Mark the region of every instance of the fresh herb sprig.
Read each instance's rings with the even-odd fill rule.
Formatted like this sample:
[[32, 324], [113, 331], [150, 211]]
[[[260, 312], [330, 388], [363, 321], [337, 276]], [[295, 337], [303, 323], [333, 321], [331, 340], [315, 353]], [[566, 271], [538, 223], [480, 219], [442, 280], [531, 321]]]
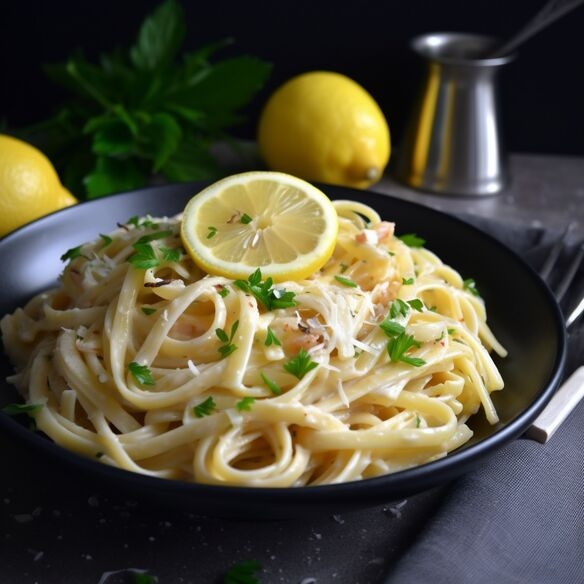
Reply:
[[155, 385], [155, 381], [152, 374], [151, 370], [145, 365], [141, 365], [136, 362], [131, 362], [128, 366], [129, 370], [136, 382], [142, 385], [149, 386]]
[[417, 357], [413, 357], [407, 354], [410, 349], [421, 346], [420, 342], [406, 332], [406, 327], [394, 319], [402, 317], [406, 317], [410, 309], [421, 311], [423, 310], [423, 303], [418, 299], [414, 299], [407, 302], [397, 298], [390, 307], [389, 314], [379, 325], [389, 339], [386, 346], [389, 357], [392, 362], [396, 362], [400, 361], [415, 367], [419, 367], [425, 364], [425, 360]]
[[144, 19], [133, 44], [127, 50], [117, 50], [101, 55], [98, 63], [89, 62], [79, 51], [65, 62], [46, 66], [45, 70], [50, 79], [70, 93], [71, 97], [52, 118], [18, 132], [20, 136], [40, 146], [53, 162], [66, 186], [80, 198], [93, 198], [146, 185], [152, 176], [161, 175], [170, 181], [186, 181], [219, 177], [220, 171], [209, 149], [213, 142], [230, 138], [229, 130], [243, 119], [241, 111], [264, 85], [270, 73], [271, 65], [253, 56], [241, 56], [212, 61], [216, 52], [231, 43], [230, 39], [206, 45], [192, 52], [182, 53], [181, 48], [186, 35], [186, 19], [178, 0], [165, 0]]
[[288, 308], [298, 305], [294, 299], [295, 295], [293, 292], [280, 288], [274, 287], [272, 278], [268, 277], [265, 281], [262, 281], [262, 276], [261, 269], [257, 268], [246, 280], [235, 280], [233, 284], [248, 294], [252, 294], [265, 309], [269, 311], [282, 308]]
[[292, 374], [300, 380], [310, 371], [318, 366], [317, 362], [313, 361], [307, 351], [303, 348], [301, 348], [297, 355], [293, 358], [286, 362], [283, 366], [286, 371]]

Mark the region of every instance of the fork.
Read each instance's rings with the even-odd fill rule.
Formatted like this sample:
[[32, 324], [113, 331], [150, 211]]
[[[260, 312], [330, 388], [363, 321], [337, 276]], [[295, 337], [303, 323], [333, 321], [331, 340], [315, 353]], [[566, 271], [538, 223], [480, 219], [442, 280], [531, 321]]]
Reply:
[[[552, 436], [571, 412], [584, 397], [584, 366], [579, 366], [555, 393], [550, 401], [525, 433], [525, 436], [545, 444]], [[553, 291], [558, 303], [562, 302], [573, 281], [584, 258], [584, 241], [578, 247], [560, 280], [553, 287]], [[552, 273], [557, 264], [562, 252], [565, 248], [573, 225], [569, 224], [550, 250], [549, 254], [539, 272], [541, 277], [552, 288]], [[564, 322], [568, 332], [584, 312], [584, 291], [582, 291], [580, 301], [567, 314]]]

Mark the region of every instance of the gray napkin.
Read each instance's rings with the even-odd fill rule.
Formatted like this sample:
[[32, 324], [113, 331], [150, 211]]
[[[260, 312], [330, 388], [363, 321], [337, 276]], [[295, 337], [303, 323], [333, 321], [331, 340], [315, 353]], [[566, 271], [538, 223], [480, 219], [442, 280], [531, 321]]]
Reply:
[[[571, 584], [584, 582], [584, 403], [581, 403], [547, 444], [543, 445], [526, 439], [516, 440], [489, 457], [480, 469], [465, 476], [453, 484], [419, 535], [386, 575], [385, 584], [418, 583], [432, 582], [432, 584], [487, 583]], [[551, 239], [557, 236], [537, 229], [515, 231], [483, 219], [469, 218], [472, 222], [521, 253], [538, 268]], [[581, 326], [570, 335], [567, 373], [583, 362], [584, 334]]]

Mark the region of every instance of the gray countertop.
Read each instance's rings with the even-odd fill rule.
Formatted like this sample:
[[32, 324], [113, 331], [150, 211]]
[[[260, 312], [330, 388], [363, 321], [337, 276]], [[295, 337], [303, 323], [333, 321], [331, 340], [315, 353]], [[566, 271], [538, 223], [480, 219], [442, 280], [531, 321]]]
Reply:
[[372, 190], [419, 203], [446, 212], [459, 215], [474, 215], [516, 225], [546, 226], [555, 230], [562, 230], [569, 222], [573, 222], [572, 237], [584, 238], [584, 158], [559, 156], [528, 154], [514, 154], [509, 157], [510, 183], [505, 190], [496, 195], [489, 196], [467, 197], [438, 195], [411, 189], [393, 180], [389, 172]]

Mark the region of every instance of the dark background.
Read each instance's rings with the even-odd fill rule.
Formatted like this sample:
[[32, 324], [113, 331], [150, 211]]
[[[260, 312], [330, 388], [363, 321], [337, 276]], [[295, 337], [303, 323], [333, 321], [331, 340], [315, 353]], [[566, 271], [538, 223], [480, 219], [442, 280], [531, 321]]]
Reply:
[[[349, 75], [368, 89], [381, 105], [390, 124], [394, 146], [399, 143], [421, 74], [420, 64], [408, 49], [408, 41], [417, 34], [436, 31], [466, 31], [508, 37], [542, 6], [544, 0], [366, 0], [337, 2], [296, 0], [287, 2], [182, 0], [187, 22], [186, 51], [229, 36], [235, 39], [234, 45], [218, 53], [217, 57], [250, 54], [271, 62], [274, 67], [268, 84], [247, 110], [248, 122], [234, 132], [242, 137], [253, 139], [258, 112], [270, 91], [293, 74], [316, 69], [335, 70]], [[4, 3], [0, 17], [0, 119], [11, 128], [38, 121], [50, 114], [64, 95], [44, 76], [40, 64], [64, 60], [75, 49], [82, 48], [89, 59], [118, 46], [127, 47], [134, 38], [143, 16], [160, 3], [156, 0], [102, 0], [98, 2], [60, 1], [46, 2], [21, 0]], [[584, 5], [533, 38], [519, 50], [516, 60], [501, 71], [499, 84], [504, 131], [508, 147], [511, 151], [584, 155]]]

